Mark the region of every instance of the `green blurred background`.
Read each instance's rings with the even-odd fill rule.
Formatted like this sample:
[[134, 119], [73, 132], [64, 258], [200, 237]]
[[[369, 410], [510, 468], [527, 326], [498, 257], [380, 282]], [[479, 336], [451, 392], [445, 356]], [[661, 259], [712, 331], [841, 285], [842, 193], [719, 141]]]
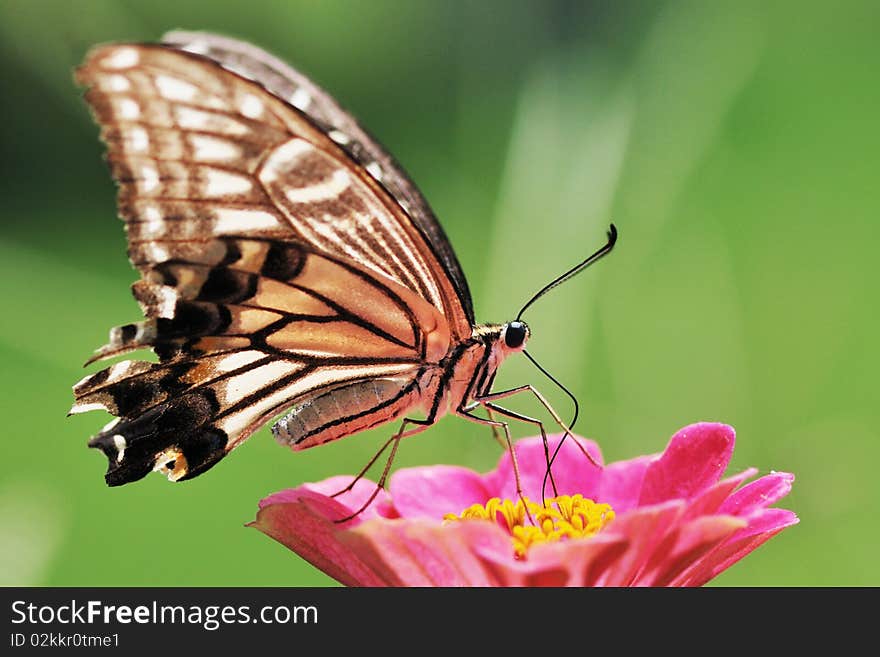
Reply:
[[[243, 526], [266, 493], [360, 468], [388, 433], [385, 428], [296, 455], [276, 445], [265, 427], [209, 475], [175, 486], [156, 475], [117, 490], [103, 486], [104, 458], [84, 443], [108, 419], [97, 413], [65, 418], [80, 365], [105, 340], [108, 328], [140, 317], [127, 289], [133, 278], [97, 133], [70, 75], [90, 44], [113, 40], [155, 40], [169, 28], [214, 30], [253, 41], [302, 69], [342, 101], [402, 162], [436, 209], [468, 273], [479, 321], [509, 320], [532, 291], [600, 245], [610, 220], [618, 225], [622, 237], [614, 256], [533, 306], [527, 318], [534, 332], [529, 350], [578, 395], [584, 409], [578, 430], [600, 441], [608, 461], [661, 450], [675, 429], [699, 419], [734, 424], [739, 439], [732, 466], [796, 472], [795, 489], [782, 505], [799, 513], [801, 521], [716, 580], [721, 585], [880, 585], [878, 539], [877, 246], [880, 83], [880, 5], [875, 2], [406, 2], [1, 1], [0, 64], [2, 230], [0, 248], [3, 433], [0, 484], [0, 583], [37, 585], [324, 585], [333, 581], [266, 537]], [[456, 419], [402, 444], [398, 465], [455, 462], [485, 471], [500, 454], [486, 430]], [[570, 403], [521, 357], [505, 364], [499, 385], [534, 382], [567, 414]]]

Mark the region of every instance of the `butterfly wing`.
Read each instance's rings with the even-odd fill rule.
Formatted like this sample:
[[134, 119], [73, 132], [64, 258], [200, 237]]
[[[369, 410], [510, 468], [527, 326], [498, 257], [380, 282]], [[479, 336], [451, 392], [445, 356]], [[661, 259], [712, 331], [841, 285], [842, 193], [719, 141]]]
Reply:
[[203, 32], [172, 31], [163, 35], [162, 42], [186, 51], [205, 55], [244, 77], [258, 82], [277, 97], [285, 99], [321, 128], [356, 163], [372, 176], [407, 214], [443, 269], [452, 289], [441, 284], [449, 311], [445, 314], [466, 320], [451, 322], [460, 337], [469, 336], [475, 321], [471, 297], [466, 279], [448, 239], [426, 200], [393, 157], [372, 138], [351, 115], [342, 109], [335, 99], [304, 75], [272, 55], [248, 43], [219, 35]]
[[[320, 401], [332, 428], [312, 418], [309, 434], [287, 440], [297, 448], [400, 416], [418, 400], [417, 380], [425, 364], [438, 362], [462, 327], [464, 314], [453, 286], [419, 231], [397, 202], [314, 122], [261, 86], [203, 57], [158, 45], [111, 45], [94, 50], [77, 73], [108, 146], [108, 159], [119, 186], [119, 211], [126, 223], [130, 258], [143, 277], [132, 288], [148, 319], [112, 330], [110, 343], [95, 355], [102, 359], [147, 346], [154, 348], [161, 362], [124, 361], [84, 379], [75, 388], [74, 413], [103, 407], [119, 417], [90, 442], [109, 456], [108, 483], [116, 485], [137, 479], [157, 468], [174, 480], [192, 477], [212, 466], [264, 422], [288, 407]], [[340, 398], [352, 408], [340, 410]]]

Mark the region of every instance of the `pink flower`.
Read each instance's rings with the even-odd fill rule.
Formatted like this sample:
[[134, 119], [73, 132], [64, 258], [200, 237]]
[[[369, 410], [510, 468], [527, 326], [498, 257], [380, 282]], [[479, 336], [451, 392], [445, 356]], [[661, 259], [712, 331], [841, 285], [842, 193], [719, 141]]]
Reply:
[[[329, 497], [350, 483], [350, 477], [341, 476], [273, 494], [262, 501], [254, 525], [345, 585], [365, 586], [700, 586], [799, 519], [792, 511], [769, 507], [790, 491], [794, 475], [774, 472], [741, 487], [757, 470], [751, 469], [721, 480], [733, 452], [735, 434], [731, 426], [701, 422], [684, 428], [674, 435], [662, 454], [597, 466], [587, 460], [570, 438], [564, 443], [552, 470], [559, 494], [568, 495], [548, 510], [532, 506], [531, 518], [544, 529], [531, 527], [520, 506], [499, 500], [517, 500], [509, 453], [502, 457], [496, 469], [483, 475], [465, 468], [445, 465], [403, 469], [393, 474], [388, 487], [359, 516], [339, 525], [332, 521], [348, 517], [368, 499], [376, 484], [363, 478], [352, 491], [335, 498]], [[541, 438], [529, 438], [516, 443], [525, 497], [540, 501], [546, 462]], [[600, 464], [602, 456], [594, 442], [578, 439]], [[538, 534], [538, 541], [517, 542], [516, 534]], [[449, 513], [459, 517], [470, 507], [469, 519], [448, 520]], [[559, 436], [551, 436], [551, 449], [558, 444]]]

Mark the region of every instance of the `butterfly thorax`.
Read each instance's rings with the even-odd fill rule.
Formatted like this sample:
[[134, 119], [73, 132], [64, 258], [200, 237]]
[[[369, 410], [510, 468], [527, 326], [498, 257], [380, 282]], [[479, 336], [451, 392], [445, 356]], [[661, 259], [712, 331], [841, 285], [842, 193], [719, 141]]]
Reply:
[[444, 414], [462, 409], [473, 401], [489, 392], [498, 369], [507, 356], [522, 349], [524, 341], [512, 348], [506, 339], [511, 324], [522, 324], [526, 337], [528, 330], [523, 323], [512, 322], [507, 324], [483, 324], [475, 326], [472, 335], [469, 339], [453, 345], [446, 356], [437, 367], [425, 372], [420, 385], [424, 409], [429, 421], [433, 421]]

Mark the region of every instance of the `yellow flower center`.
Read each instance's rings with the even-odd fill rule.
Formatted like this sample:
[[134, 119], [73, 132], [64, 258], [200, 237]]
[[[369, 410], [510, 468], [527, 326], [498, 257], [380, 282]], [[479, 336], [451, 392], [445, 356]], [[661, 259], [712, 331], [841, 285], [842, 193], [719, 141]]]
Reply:
[[615, 518], [615, 513], [610, 505], [585, 498], [580, 493], [573, 496], [564, 495], [548, 499], [541, 505], [527, 499], [514, 502], [507, 499], [492, 498], [485, 505], [473, 504], [458, 515], [450, 513], [443, 516], [446, 522], [474, 519], [494, 521], [510, 533], [515, 553], [518, 558], [524, 558], [529, 547], [538, 543], [588, 537], [597, 533]]

